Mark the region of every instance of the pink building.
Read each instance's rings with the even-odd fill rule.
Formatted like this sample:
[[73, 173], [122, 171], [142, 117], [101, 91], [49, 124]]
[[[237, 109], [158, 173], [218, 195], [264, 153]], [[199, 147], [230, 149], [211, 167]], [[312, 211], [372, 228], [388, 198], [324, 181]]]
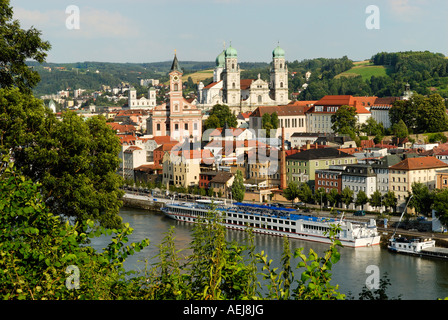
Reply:
[[175, 54], [170, 73], [170, 86], [169, 101], [161, 105], [154, 107], [152, 114], [148, 121], [148, 134], [155, 136], [169, 136], [174, 140], [184, 142], [186, 138], [189, 142], [201, 141], [202, 129], [202, 117], [201, 110], [197, 109], [196, 106], [188, 102], [182, 95], [182, 72]]

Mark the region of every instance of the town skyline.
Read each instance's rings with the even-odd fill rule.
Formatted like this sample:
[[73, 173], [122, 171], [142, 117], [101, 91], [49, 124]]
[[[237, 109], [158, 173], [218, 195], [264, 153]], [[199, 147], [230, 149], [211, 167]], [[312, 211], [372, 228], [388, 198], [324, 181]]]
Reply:
[[[14, 9], [14, 17], [19, 20], [23, 28], [34, 27], [42, 32], [42, 37], [51, 43], [52, 48], [48, 53], [47, 62], [62, 63], [85, 61], [142, 63], [171, 60], [175, 49], [181, 61], [212, 61], [223, 50], [224, 42], [226, 47], [231, 43], [238, 50], [239, 61], [269, 62], [272, 50], [279, 44], [285, 50], [288, 61], [310, 59], [319, 57], [330, 58], [346, 56], [355, 61], [368, 59], [379, 51], [426, 51], [448, 53], [448, 46], [443, 39], [443, 30], [447, 30], [448, 24], [443, 15], [448, 6], [447, 2], [422, 0], [411, 1], [401, 0], [368, 2], [364, 1], [319, 1], [313, 2], [282, 0], [275, 3], [260, 1], [219, 0], [208, 2], [197, 0], [188, 2], [176, 1], [147, 2], [136, 0], [126, 2], [102, 1], [89, 2], [82, 0], [67, 3], [51, 0], [34, 3], [24, 0], [12, 0], [11, 4]], [[369, 29], [366, 25], [371, 14], [365, 11], [371, 4], [378, 8], [378, 29]], [[79, 9], [79, 28], [68, 28], [67, 23], [74, 11], [67, 10], [72, 6]]]

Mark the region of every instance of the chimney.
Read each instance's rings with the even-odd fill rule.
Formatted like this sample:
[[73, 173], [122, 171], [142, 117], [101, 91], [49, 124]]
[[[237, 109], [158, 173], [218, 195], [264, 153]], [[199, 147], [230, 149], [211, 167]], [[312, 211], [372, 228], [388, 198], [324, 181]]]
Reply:
[[281, 190], [285, 190], [287, 186], [286, 179], [286, 161], [285, 140], [285, 136], [284, 127], [282, 127], [282, 135], [281, 150], [280, 169], [280, 188]]

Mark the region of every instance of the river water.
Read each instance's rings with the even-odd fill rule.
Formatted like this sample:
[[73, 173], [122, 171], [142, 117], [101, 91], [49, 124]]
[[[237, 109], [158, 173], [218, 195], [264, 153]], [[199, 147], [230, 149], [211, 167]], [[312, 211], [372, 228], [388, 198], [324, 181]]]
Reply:
[[[386, 272], [391, 284], [386, 291], [390, 298], [395, 298], [401, 295], [401, 300], [432, 300], [448, 297], [448, 261], [393, 254], [382, 248], [377, 246], [364, 248], [340, 248], [341, 258], [339, 262], [332, 267], [332, 285], [339, 284], [339, 291], [350, 295], [356, 299], [368, 279], [372, 279], [372, 268], [382, 275]], [[134, 230], [133, 234], [129, 236], [129, 243], [139, 241], [146, 238], [150, 240], [150, 245], [140, 252], [136, 253], [125, 261], [126, 270], [142, 270], [145, 266], [145, 260], [153, 258], [158, 252], [158, 247], [169, 228], [175, 225], [176, 249], [187, 249], [191, 240], [192, 225], [166, 218], [162, 213], [138, 209], [122, 208], [120, 214], [124, 222], [128, 222]], [[280, 264], [283, 242], [281, 238], [272, 236], [255, 234], [255, 252], [264, 251], [271, 260]], [[303, 247], [306, 256], [311, 248], [319, 254], [323, 253], [329, 245], [306, 241], [290, 239], [291, 251]], [[228, 230], [227, 235], [229, 241], [235, 240], [243, 244], [245, 240], [245, 233], [240, 231]], [[92, 245], [97, 248], [102, 248], [108, 243], [109, 238], [104, 237], [93, 240]], [[300, 276], [299, 269], [295, 273], [296, 277]], [[297, 265], [298, 259], [293, 265]]]

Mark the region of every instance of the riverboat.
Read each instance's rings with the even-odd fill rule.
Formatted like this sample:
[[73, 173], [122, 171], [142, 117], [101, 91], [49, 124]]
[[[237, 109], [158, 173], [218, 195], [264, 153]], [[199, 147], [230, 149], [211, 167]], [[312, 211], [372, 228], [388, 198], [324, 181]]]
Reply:
[[396, 253], [400, 253], [418, 256], [421, 257], [428, 257], [437, 258], [448, 259], [448, 248], [435, 247], [435, 240], [423, 238], [418, 238], [408, 239], [404, 237], [399, 237], [397, 238], [392, 238], [389, 240], [388, 247], [389, 251]]
[[220, 215], [222, 224], [228, 229], [244, 230], [251, 227], [254, 232], [270, 235], [279, 236], [285, 236], [297, 239], [326, 243], [330, 243], [329, 232], [333, 225], [341, 228], [336, 237], [344, 247], [363, 247], [379, 245], [380, 239], [375, 220], [370, 218], [369, 222], [350, 221], [346, 220], [342, 215], [340, 219], [324, 218], [301, 214], [296, 209], [244, 203], [237, 202], [230, 205], [219, 202], [214, 202], [207, 200], [198, 200], [195, 202], [177, 202], [165, 203], [162, 209], [166, 216], [176, 220], [191, 223], [196, 223], [204, 219], [208, 214], [212, 208]]

